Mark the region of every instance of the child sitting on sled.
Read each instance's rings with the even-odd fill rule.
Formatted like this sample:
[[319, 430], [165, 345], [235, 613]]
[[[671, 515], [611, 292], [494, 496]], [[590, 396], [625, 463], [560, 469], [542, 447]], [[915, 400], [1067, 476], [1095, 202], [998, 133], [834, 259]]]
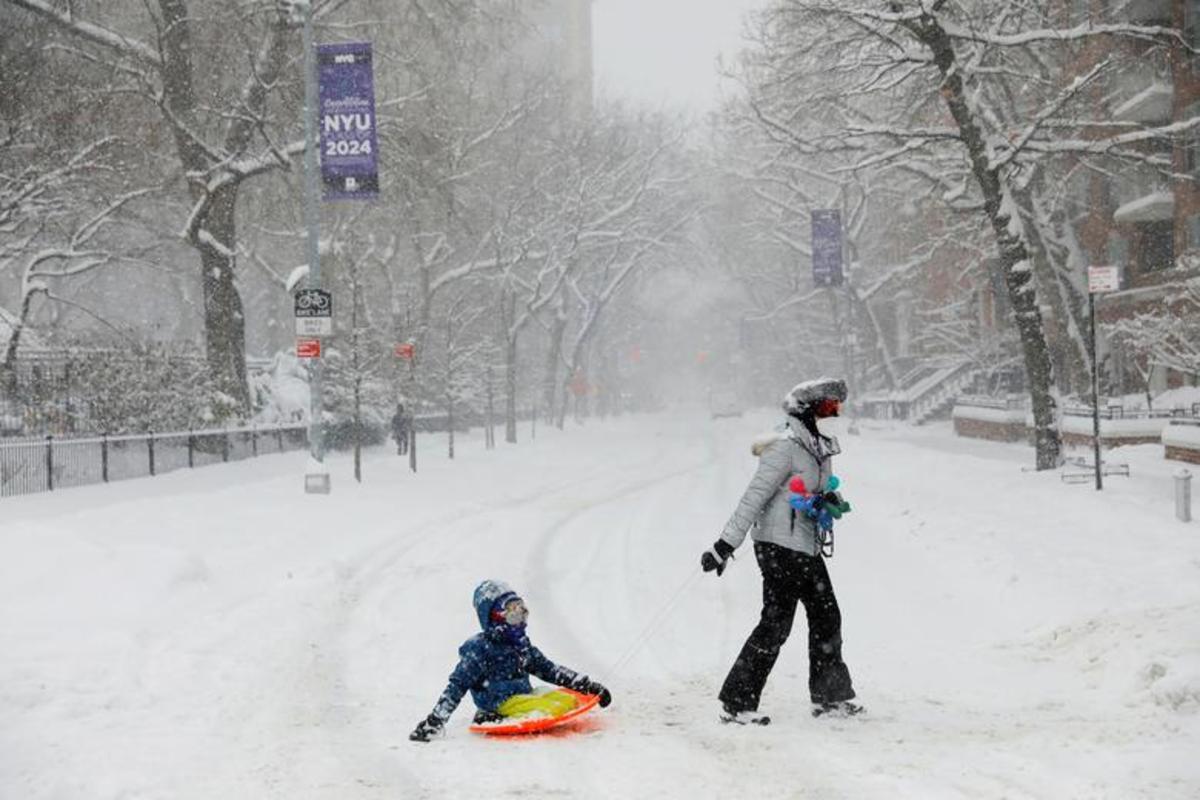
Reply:
[[539, 712], [551, 716], [559, 716], [574, 708], [577, 698], [565, 692], [552, 691], [535, 694], [529, 680], [530, 674], [550, 683], [585, 694], [598, 695], [600, 707], [608, 707], [612, 695], [604, 686], [568, 668], [553, 663], [531, 644], [526, 634], [527, 608], [519, 595], [501, 581], [484, 580], [474, 591], [473, 601], [482, 631], [466, 641], [459, 649], [460, 661], [450, 676], [447, 686], [429, 716], [418, 724], [409, 738], [414, 741], [426, 742], [441, 730], [468, 690], [478, 709], [474, 719], [476, 725]]

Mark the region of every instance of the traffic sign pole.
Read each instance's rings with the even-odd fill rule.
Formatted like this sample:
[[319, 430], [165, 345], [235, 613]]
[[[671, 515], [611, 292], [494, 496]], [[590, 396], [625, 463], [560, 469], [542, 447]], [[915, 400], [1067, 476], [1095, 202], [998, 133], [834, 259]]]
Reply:
[[1093, 431], [1093, 444], [1095, 467], [1095, 484], [1098, 491], [1103, 489], [1101, 451], [1099, 403], [1099, 369], [1097, 353], [1097, 329], [1095, 303], [1095, 296], [1099, 293], [1119, 290], [1119, 271], [1117, 267], [1088, 267], [1088, 288], [1089, 314], [1091, 330], [1090, 352], [1092, 367]]
[[[307, 248], [308, 272], [306, 285], [310, 289], [321, 289], [319, 244], [320, 214], [319, 204], [320, 190], [316, 120], [318, 109], [317, 65], [315, 55], [312, 2], [303, 5], [304, 20], [303, 37], [305, 79], [305, 218], [307, 230]], [[325, 453], [323, 415], [323, 364], [320, 358], [310, 360], [310, 422], [309, 431], [310, 457], [305, 476], [305, 493], [330, 493], [330, 474], [323, 463]]]

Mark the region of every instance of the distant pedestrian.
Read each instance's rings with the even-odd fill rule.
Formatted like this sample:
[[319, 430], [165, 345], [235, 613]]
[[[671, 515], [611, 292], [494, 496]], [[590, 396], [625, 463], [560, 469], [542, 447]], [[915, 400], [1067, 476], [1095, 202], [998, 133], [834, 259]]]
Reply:
[[397, 454], [402, 456], [408, 454], [409, 440], [411, 434], [412, 418], [405, 408], [404, 403], [397, 403], [396, 410], [391, 419], [391, 426], [392, 434], [397, 446]]
[[783, 407], [788, 417], [777, 435], [753, 448], [760, 461], [756, 473], [719, 538], [701, 557], [702, 569], [720, 574], [748, 531], [753, 528], [754, 549], [763, 580], [763, 605], [760, 621], [749, 636], [718, 693], [724, 722], [768, 724], [771, 718], [758, 713], [761, 693], [792, 627], [798, 603], [803, 604], [808, 622], [809, 687], [813, 715], [854, 715], [863, 709], [851, 701], [855, 696], [849, 671], [842, 658], [841, 615], [822, 553], [821, 532], [813, 519], [795, 510], [790, 501], [788, 485], [795, 476], [819, 495], [837, 487], [832, 478], [831, 457], [841, 450], [823, 422], [838, 416], [847, 391], [844, 381], [824, 378], [796, 385], [785, 397]]

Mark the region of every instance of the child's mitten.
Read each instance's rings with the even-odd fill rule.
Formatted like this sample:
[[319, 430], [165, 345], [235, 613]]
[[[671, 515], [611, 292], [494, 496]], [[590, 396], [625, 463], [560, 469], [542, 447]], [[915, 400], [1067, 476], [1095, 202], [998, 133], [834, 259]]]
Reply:
[[428, 742], [430, 738], [440, 733], [445, 722], [435, 715], [431, 713], [426, 719], [422, 720], [410, 734], [409, 739], [413, 741]]

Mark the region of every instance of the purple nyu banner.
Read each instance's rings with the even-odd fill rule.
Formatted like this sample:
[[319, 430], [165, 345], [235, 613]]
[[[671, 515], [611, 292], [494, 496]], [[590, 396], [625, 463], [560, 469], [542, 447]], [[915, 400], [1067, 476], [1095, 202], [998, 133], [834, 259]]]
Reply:
[[370, 43], [340, 43], [317, 46], [321, 176], [326, 200], [349, 199], [374, 199], [378, 194], [378, 151], [372, 67], [372, 49]]
[[816, 209], [811, 212], [811, 244], [814, 287], [833, 287], [843, 285], [842, 227], [840, 209]]

